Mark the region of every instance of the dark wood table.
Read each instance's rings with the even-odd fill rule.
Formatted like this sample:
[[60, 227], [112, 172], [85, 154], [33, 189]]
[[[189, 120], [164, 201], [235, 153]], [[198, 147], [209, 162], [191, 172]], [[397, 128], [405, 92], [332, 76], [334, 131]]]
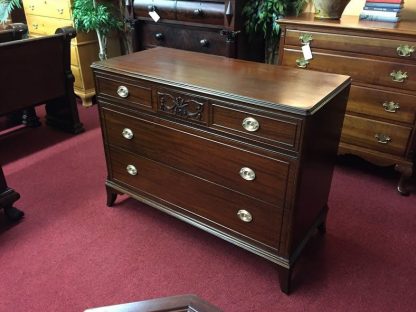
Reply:
[[187, 311], [191, 312], [221, 312], [222, 310], [201, 299], [195, 295], [179, 295], [177, 296], [167, 297], [142, 301], [95, 308], [85, 310], [84, 312], [146, 312], [150, 311], [155, 312], [183, 312]]

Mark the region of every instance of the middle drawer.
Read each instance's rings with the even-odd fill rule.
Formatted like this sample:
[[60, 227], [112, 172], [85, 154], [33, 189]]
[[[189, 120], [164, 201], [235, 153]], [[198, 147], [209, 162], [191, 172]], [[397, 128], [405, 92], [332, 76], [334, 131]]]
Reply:
[[273, 159], [259, 154], [174, 128], [172, 123], [166, 122], [162, 125], [146, 120], [132, 117], [103, 108], [104, 119], [106, 124], [106, 133], [107, 141], [111, 145], [119, 147], [139, 155], [178, 169], [246, 195], [283, 207], [286, 194], [286, 185], [290, 175], [291, 163], [289, 159]]

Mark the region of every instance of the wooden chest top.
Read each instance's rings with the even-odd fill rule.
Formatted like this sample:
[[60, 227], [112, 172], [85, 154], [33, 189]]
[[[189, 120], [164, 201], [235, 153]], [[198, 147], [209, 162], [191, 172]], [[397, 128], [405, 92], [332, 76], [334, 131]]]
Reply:
[[158, 47], [153, 49], [113, 58], [91, 65], [97, 70], [109, 70], [113, 72], [150, 81], [158, 82], [177, 87], [186, 87], [186, 89], [196, 91], [202, 94], [226, 98], [303, 115], [308, 115], [313, 113], [342, 90], [350, 83], [350, 77], [325, 73], [300, 70], [282, 66], [272, 66], [267, 64], [257, 63], [223, 57], [167, 48]]

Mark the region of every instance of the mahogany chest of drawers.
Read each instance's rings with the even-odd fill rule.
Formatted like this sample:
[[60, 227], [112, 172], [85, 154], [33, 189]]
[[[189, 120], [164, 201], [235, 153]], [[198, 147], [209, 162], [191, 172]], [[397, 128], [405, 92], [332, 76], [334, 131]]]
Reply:
[[[264, 62], [264, 47], [262, 38], [258, 38], [255, 42], [251, 42], [245, 33], [242, 12], [244, 1], [240, 0], [206, 0], [202, 1], [188, 0], [130, 0], [133, 4], [133, 9], [129, 18], [135, 21], [134, 26], [135, 32], [134, 36], [136, 43], [133, 49], [136, 51], [161, 46], [243, 59], [258, 61]], [[156, 22], [150, 17], [149, 12], [156, 12], [161, 19]]]
[[107, 205], [112, 206], [118, 193], [124, 193], [193, 225], [209, 232], [278, 264], [282, 290], [288, 292], [292, 268], [304, 244], [317, 227], [324, 231], [327, 203], [350, 83], [350, 77], [288, 68], [180, 50], [158, 47], [93, 64], [98, 104], [108, 169], [107, 190]]
[[[412, 175], [415, 155], [416, 80], [416, 22], [404, 21], [397, 24], [365, 21], [359, 21], [357, 16], [343, 16], [340, 21], [329, 21], [315, 20], [310, 13], [298, 17], [282, 19], [278, 21], [282, 28], [278, 64], [325, 72], [344, 74], [352, 76], [352, 85], [343, 127], [339, 152], [341, 154], [347, 153], [359, 156], [377, 165], [386, 166], [393, 165], [402, 174], [397, 189], [403, 194], [408, 194], [404, 181]], [[312, 59], [304, 60], [301, 47], [308, 44], [312, 51]]]

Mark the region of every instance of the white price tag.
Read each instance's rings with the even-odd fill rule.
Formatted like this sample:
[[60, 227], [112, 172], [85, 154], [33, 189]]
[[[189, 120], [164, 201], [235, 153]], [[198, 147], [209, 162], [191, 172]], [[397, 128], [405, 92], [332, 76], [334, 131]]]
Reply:
[[302, 46], [302, 48], [303, 56], [305, 60], [308, 60], [313, 58], [311, 50], [309, 43]]
[[152, 11], [150, 12], [149, 13], [149, 14], [154, 21], [157, 22], [159, 22], [157, 21], [161, 18], [160, 17], [157, 13], [156, 11]]

